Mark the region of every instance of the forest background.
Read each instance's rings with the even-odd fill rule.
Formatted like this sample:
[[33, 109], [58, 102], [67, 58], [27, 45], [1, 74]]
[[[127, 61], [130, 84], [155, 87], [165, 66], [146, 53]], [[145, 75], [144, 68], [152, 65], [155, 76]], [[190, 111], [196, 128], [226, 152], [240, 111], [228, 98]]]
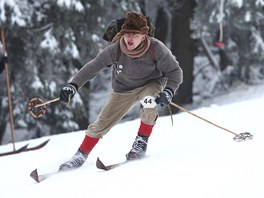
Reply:
[[[173, 101], [181, 105], [192, 104], [228, 92], [230, 88], [245, 83], [251, 85], [264, 83], [264, 0], [132, 0], [39, 0], [0, 0], [0, 28], [5, 34], [6, 51], [8, 52], [8, 66], [16, 139], [17, 141], [36, 138], [49, 135], [86, 129], [89, 123], [93, 122], [106, 101], [111, 90], [111, 69], [106, 69], [101, 72], [91, 81], [86, 84], [73, 99], [68, 107], [64, 104], [58, 102], [47, 105], [47, 114], [39, 119], [32, 118], [28, 110], [28, 103], [31, 98], [37, 97], [47, 101], [58, 97], [60, 90], [83, 65], [94, 58], [99, 51], [109, 44], [102, 39], [104, 31], [111, 20], [124, 17], [126, 12], [131, 10], [140, 12], [151, 18], [156, 28], [155, 36], [168, 46], [179, 62], [184, 72], [184, 81]], [[1, 72], [0, 77], [0, 144], [5, 144], [11, 141], [11, 132], [6, 85], [5, 72]], [[121, 121], [133, 120], [138, 117], [138, 105]], [[167, 108], [161, 108], [161, 116], [168, 114]], [[177, 109], [172, 108], [173, 113], [177, 113]]]

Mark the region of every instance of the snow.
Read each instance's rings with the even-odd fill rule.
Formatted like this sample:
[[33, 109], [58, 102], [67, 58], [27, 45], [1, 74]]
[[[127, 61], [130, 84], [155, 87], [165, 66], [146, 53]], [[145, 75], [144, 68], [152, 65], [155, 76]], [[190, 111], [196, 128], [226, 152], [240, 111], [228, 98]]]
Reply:
[[243, 0], [231, 0], [231, 3], [239, 8], [241, 8], [242, 7], [244, 3]]
[[72, 57], [77, 59], [78, 58], [80, 57], [79, 52], [76, 45], [72, 42], [71, 44], [70, 42], [70, 44], [66, 46], [65, 51], [66, 54], [68, 54], [72, 55]]
[[261, 35], [261, 32], [256, 29], [257, 28], [252, 28], [251, 30], [252, 34], [251, 39], [253, 39], [254, 43], [254, 47], [255, 46], [253, 50], [253, 51], [256, 55], [260, 54], [262, 57], [264, 54], [264, 42]]
[[55, 82], [53, 81], [51, 81], [48, 85], [50, 91], [53, 93], [55, 92], [57, 87]]
[[47, 48], [55, 52], [58, 50], [58, 44], [59, 46], [58, 42], [52, 34], [52, 29], [50, 29], [44, 33], [44, 35], [45, 39], [40, 43], [40, 47], [43, 48]]
[[44, 86], [40, 80], [41, 79], [37, 76], [35, 76], [34, 79], [33, 83], [31, 85], [32, 88], [37, 89], [42, 89]]
[[255, 5], [258, 6], [264, 6], [264, 0], [256, 0]]
[[81, 2], [77, 0], [58, 0], [57, 3], [58, 5], [62, 7], [66, 6], [66, 8], [74, 7], [76, 10], [80, 12], [84, 11], [84, 8]]
[[6, 21], [6, 17], [5, 6], [8, 6], [12, 8], [14, 12], [12, 13], [11, 18], [12, 24], [17, 24], [22, 27], [26, 25], [26, 20], [24, 15], [21, 11], [18, 4], [17, 4], [16, 0], [1, 0], [0, 5], [0, 21]]
[[245, 17], [244, 21], [246, 22], [250, 22], [252, 17], [251, 18], [251, 14], [248, 10], [245, 15]]
[[[16, 149], [27, 143], [33, 146], [49, 138], [50, 142], [42, 149], [4, 157], [0, 157], [0, 175], [1, 197], [15, 198], [20, 197], [30, 198], [37, 197], [50, 197], [79, 198], [86, 197], [101, 198], [110, 197], [121, 198], [161, 197], [200, 198], [252, 198], [263, 198], [264, 168], [263, 152], [264, 146], [263, 120], [264, 114], [264, 85], [251, 87], [241, 85], [238, 90], [232, 90], [228, 94], [203, 103], [201, 108], [191, 111], [236, 133], [249, 132], [254, 135], [254, 139], [238, 143], [233, 140], [234, 135], [228, 132], [215, 127], [186, 113], [180, 113], [173, 116], [175, 126], [171, 125], [170, 117], [159, 117], [148, 145], [147, 158], [141, 161], [136, 161], [107, 172], [96, 169], [95, 164], [98, 155], [105, 164], [119, 162], [125, 159], [125, 155], [130, 149], [138, 129], [139, 119], [116, 125], [96, 146], [83, 167], [74, 171], [57, 174], [37, 184], [28, 174], [37, 167], [40, 174], [56, 172], [60, 164], [69, 159], [74, 153], [80, 144], [84, 136], [84, 131], [80, 131], [16, 143]], [[12, 150], [12, 144], [0, 146], [0, 153]]]

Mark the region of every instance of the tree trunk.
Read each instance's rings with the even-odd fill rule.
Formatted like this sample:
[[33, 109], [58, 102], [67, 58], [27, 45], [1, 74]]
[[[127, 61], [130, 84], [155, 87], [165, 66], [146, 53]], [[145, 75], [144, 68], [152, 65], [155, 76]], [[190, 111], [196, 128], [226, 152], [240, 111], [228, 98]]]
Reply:
[[[5, 111], [3, 107], [2, 106], [2, 100], [0, 97], [0, 109], [2, 113], [1, 112], [0, 119], [0, 144], [1, 146], [3, 142], [4, 132], [5, 134], [6, 124], [7, 122], [5, 118], [6, 118], [6, 113], [4, 113]], [[0, 96], [1, 98], [1, 94]]]
[[[176, 57], [180, 65], [183, 70], [183, 83], [179, 88], [177, 96], [174, 97], [173, 101], [177, 103], [182, 104], [191, 103], [192, 101], [193, 66], [194, 50], [194, 42], [191, 36], [190, 24], [190, 20], [193, 15], [193, 10], [196, 5], [195, 0], [185, 0], [185, 1], [180, 9], [174, 11], [172, 17], [172, 44], [171, 48], [172, 52]], [[179, 110], [173, 108], [171, 112], [175, 113]]]
[[167, 15], [165, 11], [164, 12], [164, 8], [160, 7], [157, 12], [156, 23], [155, 38], [156, 38], [163, 42], [164, 43], [166, 43], [168, 32], [169, 26], [168, 22], [169, 20]]

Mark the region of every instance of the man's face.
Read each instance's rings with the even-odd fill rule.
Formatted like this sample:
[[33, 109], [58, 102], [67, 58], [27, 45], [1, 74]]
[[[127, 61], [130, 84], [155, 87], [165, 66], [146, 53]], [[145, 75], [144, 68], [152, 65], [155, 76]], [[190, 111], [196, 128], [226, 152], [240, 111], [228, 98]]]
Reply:
[[138, 46], [145, 38], [145, 34], [131, 33], [125, 33], [124, 36], [124, 40], [128, 50], [133, 50], [138, 47]]

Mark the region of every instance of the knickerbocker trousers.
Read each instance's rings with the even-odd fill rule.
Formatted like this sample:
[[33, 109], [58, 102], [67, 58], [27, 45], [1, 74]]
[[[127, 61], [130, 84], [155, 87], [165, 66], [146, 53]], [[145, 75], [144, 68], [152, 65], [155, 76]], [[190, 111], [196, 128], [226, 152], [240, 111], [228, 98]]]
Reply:
[[[95, 138], [102, 138], [102, 136], [109, 132], [110, 129], [125, 116], [127, 112], [135, 106], [138, 101], [142, 100], [146, 96], [152, 96], [154, 97], [162, 91], [162, 86], [155, 82], [146, 85], [127, 92], [122, 93], [118, 93], [114, 91], [112, 92], [110, 97], [105, 105], [102, 109], [96, 121], [88, 126], [86, 133], [89, 136]], [[140, 113], [141, 117], [141, 121], [146, 124], [151, 125], [155, 124], [156, 119], [158, 115], [158, 111], [156, 106], [153, 108], [141, 108]]]

